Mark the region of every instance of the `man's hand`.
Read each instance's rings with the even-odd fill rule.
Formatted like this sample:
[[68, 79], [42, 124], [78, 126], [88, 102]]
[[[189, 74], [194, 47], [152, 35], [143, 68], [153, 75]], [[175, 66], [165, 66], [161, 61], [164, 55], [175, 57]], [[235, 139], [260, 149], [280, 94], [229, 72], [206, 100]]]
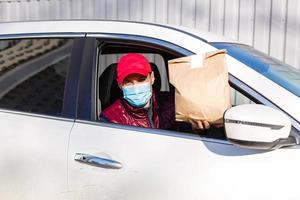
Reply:
[[204, 120], [195, 120], [189, 119], [189, 123], [191, 123], [193, 130], [200, 131], [198, 130], [202, 131], [207, 130], [210, 128], [210, 123], [209, 125], [208, 121]]

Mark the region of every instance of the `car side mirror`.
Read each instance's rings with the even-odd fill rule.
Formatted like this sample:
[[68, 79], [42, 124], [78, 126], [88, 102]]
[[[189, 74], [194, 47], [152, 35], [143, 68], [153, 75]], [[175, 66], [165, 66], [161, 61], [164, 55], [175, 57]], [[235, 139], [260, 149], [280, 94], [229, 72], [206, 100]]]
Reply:
[[227, 110], [224, 114], [225, 132], [228, 140], [235, 145], [248, 148], [257, 149], [275, 149], [288, 146], [292, 146], [297, 144], [296, 137], [290, 136], [291, 126], [291, 122], [289, 118], [283, 113], [277, 110], [263, 105], [255, 104], [246, 104], [233, 107]]

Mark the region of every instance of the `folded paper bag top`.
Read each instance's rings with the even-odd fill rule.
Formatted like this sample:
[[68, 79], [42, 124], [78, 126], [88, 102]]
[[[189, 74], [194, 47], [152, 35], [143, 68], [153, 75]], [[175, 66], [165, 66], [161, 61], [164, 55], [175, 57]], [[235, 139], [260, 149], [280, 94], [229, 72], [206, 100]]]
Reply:
[[198, 120], [206, 120], [212, 124], [219, 124], [223, 123], [223, 115], [226, 109], [231, 108], [230, 95], [230, 87], [228, 81], [228, 72], [226, 58], [226, 50], [218, 50], [216, 51], [208, 52], [202, 55], [194, 55], [175, 59], [168, 61], [170, 82], [175, 88], [175, 96], [176, 118], [177, 121], [188, 121], [189, 119]]

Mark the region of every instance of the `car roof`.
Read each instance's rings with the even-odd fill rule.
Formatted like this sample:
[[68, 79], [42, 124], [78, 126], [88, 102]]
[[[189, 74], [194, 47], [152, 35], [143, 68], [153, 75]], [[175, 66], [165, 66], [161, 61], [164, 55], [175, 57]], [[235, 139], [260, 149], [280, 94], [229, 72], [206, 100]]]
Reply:
[[[222, 42], [239, 43], [238, 41], [226, 38], [215, 34], [210, 32], [201, 31], [194, 29], [181, 26], [164, 24], [149, 22], [126, 21], [120, 20], [52, 20], [50, 21], [37, 21], [15, 22], [6, 22], [0, 23], [0, 36], [10, 35], [17, 34], [24, 34], [29, 33], [33, 34], [52, 33], [76, 33], [84, 35], [86, 33], [99, 33], [109, 31], [111, 31], [113, 27], [118, 28], [120, 24], [131, 26], [142, 27], [146, 27], [150, 28], [154, 31], [158, 31], [167, 29], [180, 32], [197, 38], [202, 40], [206, 42]], [[122, 30], [126, 33], [126, 28]]]

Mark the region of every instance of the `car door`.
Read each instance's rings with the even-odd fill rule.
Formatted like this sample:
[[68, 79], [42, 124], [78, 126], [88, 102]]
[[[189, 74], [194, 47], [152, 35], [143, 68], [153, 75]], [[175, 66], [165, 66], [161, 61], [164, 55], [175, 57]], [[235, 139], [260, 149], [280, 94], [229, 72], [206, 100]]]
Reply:
[[[291, 148], [268, 151], [241, 148], [234, 146], [225, 140], [203, 137], [194, 134], [154, 129], [148, 129], [100, 122], [96, 120], [97, 102], [96, 93], [97, 87], [96, 81], [98, 77], [95, 76], [97, 60], [99, 51], [93, 53], [93, 49], [97, 50], [96, 40], [90, 37], [90, 47], [87, 51], [90, 57], [83, 66], [95, 66], [90, 69], [84, 68], [84, 75], [79, 96], [78, 117], [71, 132], [68, 156], [68, 181], [71, 198], [84, 199], [191, 199], [281, 199], [288, 197], [288, 199], [298, 199], [300, 195], [295, 192], [297, 188], [296, 180], [300, 177], [295, 173], [300, 166], [298, 159], [300, 154], [299, 145]], [[150, 46], [156, 42], [142, 37], [134, 38], [122, 38], [133, 43], [146, 42]], [[166, 49], [177, 49], [171, 44], [159, 44]], [[251, 92], [248, 91], [247, 96], [251, 96]], [[189, 53], [181, 51], [182, 54]]]
[[18, 36], [2, 36], [10, 39], [0, 39], [0, 120], [1, 128], [0, 135], [1, 139], [0, 150], [0, 193], [1, 199], [64, 199], [67, 192], [67, 150], [69, 135], [74, 122], [76, 105], [76, 96], [78, 77], [74, 58], [80, 58], [80, 44], [83, 36], [73, 35], [62, 35], [56, 34], [55, 36], [40, 34], [31, 35], [27, 34]]

